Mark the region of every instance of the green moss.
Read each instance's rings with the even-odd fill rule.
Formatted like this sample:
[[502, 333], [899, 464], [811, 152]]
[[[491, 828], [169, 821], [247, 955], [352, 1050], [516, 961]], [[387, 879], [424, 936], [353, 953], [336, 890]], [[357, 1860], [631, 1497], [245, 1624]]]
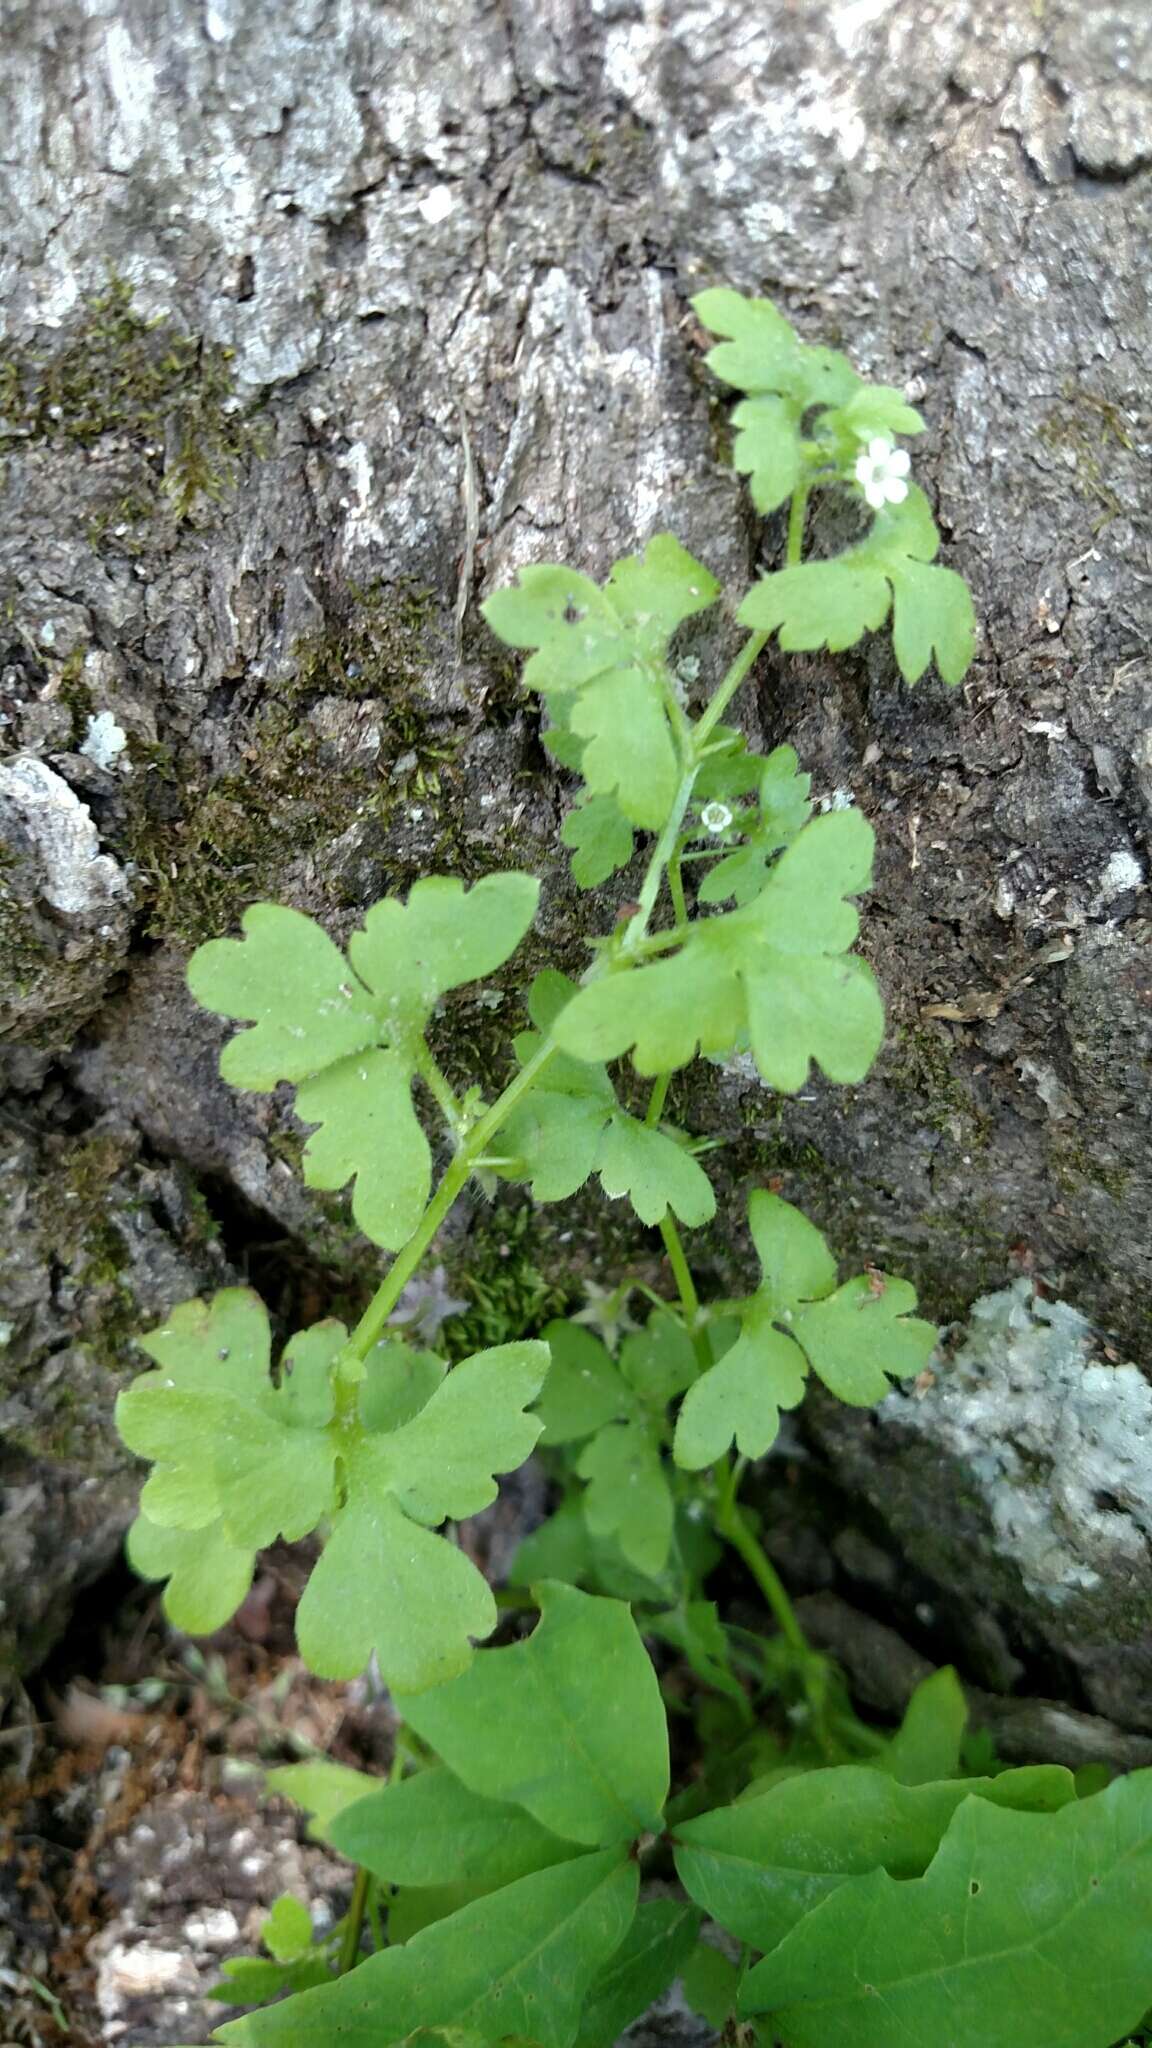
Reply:
[[543, 1277], [549, 1261], [537, 1212], [529, 1202], [503, 1202], [479, 1214], [457, 1255], [449, 1261], [453, 1291], [469, 1300], [469, 1309], [445, 1324], [444, 1337], [449, 1356], [456, 1360], [481, 1349], [532, 1336], [551, 1318], [564, 1312], [569, 1298], [563, 1286]]
[[38, 931], [35, 918], [17, 894], [12, 879], [19, 862], [9, 848], [0, 843], [0, 959], [3, 963], [0, 1000], [5, 992], [20, 997], [26, 995], [49, 963], [50, 955]]
[[186, 521], [201, 502], [219, 498], [233, 480], [241, 460], [260, 451], [264, 442], [250, 410], [238, 404], [231, 350], [180, 330], [170, 318], [146, 319], [135, 310], [130, 286], [113, 276], [104, 291], [90, 298], [67, 338], [46, 347], [11, 341], [0, 347], [0, 452], [44, 445], [89, 450], [112, 436], [135, 445], [145, 466], [133, 488], [97, 520], [93, 538], [99, 540], [112, 524], [137, 523], [166, 499], [178, 521]]
[[1054, 1176], [1062, 1189], [1071, 1194], [1081, 1194], [1086, 1187], [1098, 1189], [1116, 1201], [1123, 1201], [1128, 1193], [1131, 1175], [1114, 1160], [1098, 1158], [1074, 1129], [1055, 1126], [1052, 1131], [1049, 1149], [1049, 1162]]
[[897, 1095], [915, 1103], [915, 1113], [931, 1128], [972, 1150], [985, 1148], [990, 1138], [990, 1119], [975, 1100], [955, 1066], [949, 1042], [925, 1024], [892, 1024], [882, 1077]]
[[86, 649], [79, 645], [69, 654], [59, 674], [56, 693], [59, 700], [69, 712], [71, 723], [69, 742], [74, 751], [80, 747], [86, 735], [89, 721], [96, 709], [95, 699], [84, 677]]
[[1044, 418], [1039, 429], [1039, 438], [1056, 452], [1074, 458], [1073, 474], [1077, 488], [1090, 505], [1100, 508], [1092, 530], [1098, 532], [1123, 511], [1122, 503], [1105, 472], [1115, 452], [1133, 449], [1132, 425], [1123, 409], [1110, 399], [1069, 379], [1064, 386], [1060, 403]]

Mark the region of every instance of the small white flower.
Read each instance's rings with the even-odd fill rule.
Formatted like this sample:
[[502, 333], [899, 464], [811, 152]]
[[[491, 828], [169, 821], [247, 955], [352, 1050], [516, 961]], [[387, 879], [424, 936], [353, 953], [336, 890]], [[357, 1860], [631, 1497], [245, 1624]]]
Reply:
[[718, 801], [710, 801], [701, 810], [701, 822], [708, 832], [715, 835], [722, 834], [731, 826], [733, 814], [729, 807]]
[[861, 453], [856, 460], [854, 473], [868, 503], [874, 510], [881, 510], [886, 503], [898, 504], [904, 501], [908, 493], [907, 478], [911, 460], [906, 450], [895, 448], [887, 438], [876, 436], [869, 441], [866, 452]]

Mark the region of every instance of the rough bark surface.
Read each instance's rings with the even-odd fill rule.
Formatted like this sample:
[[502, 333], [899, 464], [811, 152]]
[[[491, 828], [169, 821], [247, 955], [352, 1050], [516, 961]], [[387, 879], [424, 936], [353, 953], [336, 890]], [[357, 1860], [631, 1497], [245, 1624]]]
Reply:
[[[984, 620], [980, 659], [962, 690], [901, 688], [887, 656], [762, 660], [745, 716], [757, 740], [793, 739], [821, 794], [847, 790], [879, 827], [880, 860], [865, 939], [890, 997], [891, 1038], [876, 1075], [851, 1101], [818, 1089], [782, 1107], [741, 1074], [705, 1075], [680, 1101], [730, 1141], [718, 1158], [730, 1188], [775, 1172], [851, 1252], [909, 1271], [944, 1318], [1025, 1268], [1140, 1359], [1150, 1320], [1152, 970], [1143, 868], [1152, 779], [1147, 463], [1152, 334], [1141, 278], [1152, 194], [1152, 17], [1141, 0], [689, 0], [663, 11], [629, 0], [394, 1], [8, 0], [0, 300], [4, 304], [0, 906], [8, 1159], [2, 1237], [0, 1639], [12, 1664], [34, 1661], [77, 1588], [113, 1555], [132, 1490], [107, 1422], [132, 1323], [242, 1267], [287, 1299], [352, 1286], [358, 1248], [335, 1205], [304, 1196], [290, 1169], [300, 1141], [277, 1103], [231, 1097], [214, 1073], [219, 1030], [183, 992], [182, 959], [255, 894], [277, 893], [346, 931], [361, 906], [427, 870], [526, 864], [547, 877], [542, 944], [577, 962], [590, 915], [554, 854], [563, 793], [475, 603], [522, 560], [566, 558], [594, 571], [668, 525], [739, 594], [767, 546], [725, 461], [725, 412], [701, 371], [687, 294], [719, 280], [773, 294], [804, 331], [914, 394], [931, 423], [920, 470]], [[1146, 1729], [1152, 1716], [1123, 1649], [1150, 1626], [1133, 1551], [1152, 1448], [1127, 1500], [1088, 1502], [1098, 1624], [1091, 1704]], [[926, 1407], [897, 1526], [942, 1580], [979, 1599], [982, 1544], [938, 1528], [941, 1472], [963, 1493], [969, 1434]], [[830, 1423], [825, 1437], [853, 1485], [887, 1511], [883, 1474], [910, 1434], [887, 1417]], [[1005, 1570], [994, 1591], [1007, 1626], [1067, 1646], [1036, 1589]], [[448, 1059], [491, 1063], [496, 1014], [466, 1001], [449, 1018]]]

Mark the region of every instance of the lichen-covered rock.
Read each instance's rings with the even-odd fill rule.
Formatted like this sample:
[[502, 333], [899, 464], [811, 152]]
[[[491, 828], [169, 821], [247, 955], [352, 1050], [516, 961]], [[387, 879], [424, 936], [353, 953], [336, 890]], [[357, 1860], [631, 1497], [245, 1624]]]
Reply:
[[868, 1495], [913, 1561], [939, 1585], [960, 1596], [982, 1589], [987, 1605], [1010, 1616], [1015, 1632], [1063, 1658], [1080, 1677], [1087, 1700], [1099, 1712], [1131, 1728], [1152, 1730], [1152, 1597], [1147, 1566], [1152, 1524], [1152, 1387], [1138, 1367], [1104, 1354], [1086, 1317], [1067, 1303], [1047, 1299], [1025, 1278], [977, 1302], [956, 1346], [914, 1383], [893, 1393], [870, 1420], [866, 1449], [843, 1413], [821, 1404], [819, 1429], [849, 1486]]
[[114, 859], [99, 850], [99, 839], [89, 808], [58, 774], [34, 756], [18, 755], [8, 763], [0, 762], [0, 1034], [28, 1041], [48, 1035], [65, 1039], [95, 1006], [127, 948], [130, 919], [130, 891], [123, 872]]
[[[783, 1106], [742, 1074], [701, 1073], [684, 1103], [716, 1135], [725, 1213], [703, 1256], [726, 1266], [747, 1181], [779, 1175], [851, 1255], [912, 1271], [934, 1313], [956, 1316], [1025, 1262], [1141, 1358], [1152, 1286], [1148, 1072], [1152, 1012], [1144, 849], [1152, 792], [1152, 708], [1146, 450], [1152, 338], [1139, 280], [1150, 215], [1150, 16], [1142, 0], [895, 0], [697, 1], [660, 13], [635, 0], [428, 4], [234, 0], [46, 0], [11, 10], [3, 58], [18, 85], [0, 244], [4, 641], [0, 696], [3, 738], [71, 789], [130, 891], [134, 939], [20, 971], [52, 1033], [91, 1011], [81, 1044], [52, 1070], [76, 1134], [110, 1110], [198, 1173], [230, 1227], [269, 1214], [297, 1246], [334, 1219], [286, 1185], [284, 1128], [267, 1104], [228, 1105], [214, 1073], [214, 1026], [194, 1017], [179, 971], [189, 945], [232, 924], [248, 897], [275, 892], [346, 929], [366, 902], [426, 870], [538, 867], [547, 885], [534, 957], [579, 963], [591, 914], [554, 855], [563, 795], [475, 600], [522, 560], [567, 557], [594, 571], [668, 524], [738, 593], [768, 546], [726, 461], [726, 414], [704, 378], [687, 295], [717, 280], [772, 292], [803, 329], [910, 392], [931, 423], [918, 466], [983, 614], [982, 656], [961, 692], [898, 687], [887, 653], [762, 660], [745, 716], [757, 740], [794, 739], [822, 797], [854, 798], [878, 825], [881, 856], [865, 937], [891, 999], [890, 1039], [874, 1079], [851, 1100], [818, 1088]], [[443, 1021], [463, 1078], [498, 1059], [505, 1016], [463, 1008]], [[114, 758], [89, 738], [105, 718], [126, 736]], [[872, 1437], [855, 1424], [864, 1478]], [[610, 920], [629, 876], [595, 913]]]

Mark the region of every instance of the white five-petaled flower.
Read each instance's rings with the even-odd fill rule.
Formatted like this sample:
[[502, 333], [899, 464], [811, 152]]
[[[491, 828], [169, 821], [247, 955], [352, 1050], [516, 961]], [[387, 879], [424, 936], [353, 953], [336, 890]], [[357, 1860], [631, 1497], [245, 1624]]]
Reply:
[[907, 477], [910, 467], [910, 457], [904, 449], [897, 448], [886, 438], [878, 436], [869, 440], [867, 447], [857, 458], [854, 473], [868, 503], [875, 510], [880, 511], [886, 503], [898, 504], [904, 501], [908, 493]]
[[728, 806], [718, 801], [710, 801], [701, 809], [701, 823], [710, 834], [718, 835], [726, 831], [731, 826], [733, 814]]

